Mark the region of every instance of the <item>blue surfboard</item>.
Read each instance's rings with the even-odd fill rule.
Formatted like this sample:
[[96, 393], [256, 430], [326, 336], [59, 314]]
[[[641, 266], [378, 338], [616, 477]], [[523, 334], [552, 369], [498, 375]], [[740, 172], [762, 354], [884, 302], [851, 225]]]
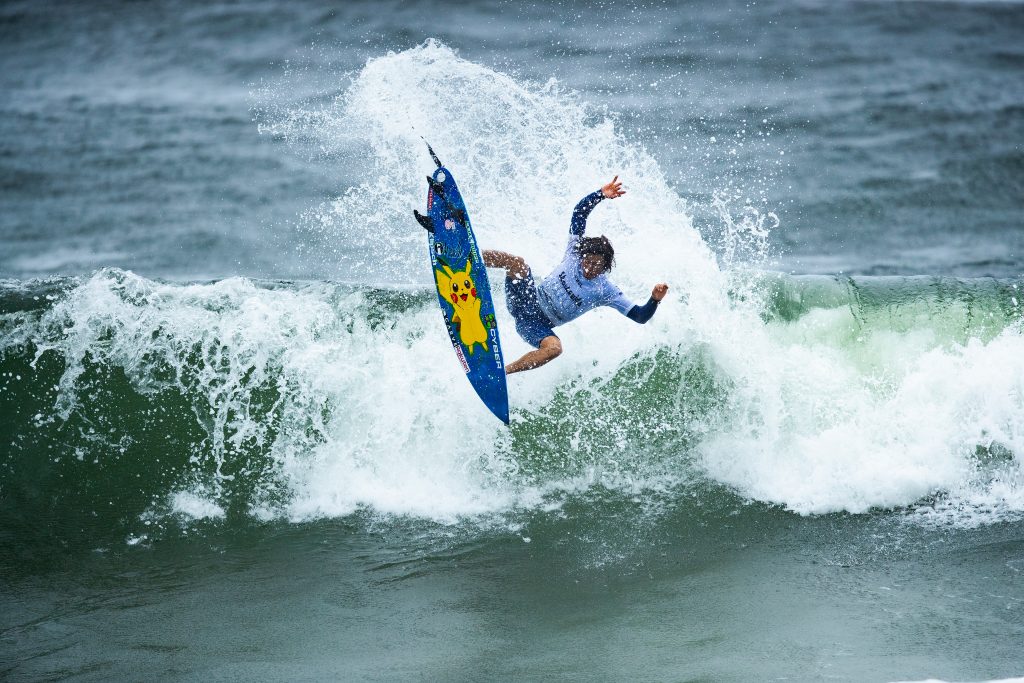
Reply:
[[428, 177], [427, 216], [414, 211], [417, 221], [427, 230], [433, 277], [447, 330], [457, 357], [471, 384], [485, 405], [506, 424], [510, 422], [506, 378], [495, 309], [484, 264], [475, 239], [466, 208], [454, 178], [428, 144], [428, 149], [437, 166], [432, 175]]

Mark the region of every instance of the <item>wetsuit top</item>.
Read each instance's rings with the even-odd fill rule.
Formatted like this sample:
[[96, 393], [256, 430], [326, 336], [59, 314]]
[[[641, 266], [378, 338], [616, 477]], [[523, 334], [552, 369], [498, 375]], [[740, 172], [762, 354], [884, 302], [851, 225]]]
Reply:
[[563, 260], [538, 286], [538, 304], [553, 326], [562, 325], [599, 306], [609, 306], [640, 323], [645, 323], [653, 314], [658, 304], [652, 298], [644, 307], [636, 306], [603, 274], [589, 280], [583, 275], [581, 256], [578, 247], [586, 228], [586, 221], [591, 211], [604, 197], [599, 189], [585, 197], [575, 207], [572, 218], [568, 243]]

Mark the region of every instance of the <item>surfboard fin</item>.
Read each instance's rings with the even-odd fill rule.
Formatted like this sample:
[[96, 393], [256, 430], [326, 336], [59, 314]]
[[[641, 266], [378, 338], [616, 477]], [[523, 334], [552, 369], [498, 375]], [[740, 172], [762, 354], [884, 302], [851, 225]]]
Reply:
[[427, 180], [430, 187], [434, 194], [438, 196], [443, 199], [445, 199], [443, 185], [430, 176], [427, 176]]
[[429, 216], [424, 216], [414, 209], [414, 216], [421, 226], [429, 232], [434, 233], [435, 229], [434, 224], [432, 220]]
[[468, 218], [466, 212], [462, 209], [457, 208], [450, 203], [445, 195], [443, 185], [428, 175], [427, 180], [432, 192], [441, 200], [444, 201], [454, 218], [464, 225], [468, 225]]
[[424, 141], [433, 160], [439, 169], [443, 167], [442, 163], [436, 154], [428, 142], [424, 138]]

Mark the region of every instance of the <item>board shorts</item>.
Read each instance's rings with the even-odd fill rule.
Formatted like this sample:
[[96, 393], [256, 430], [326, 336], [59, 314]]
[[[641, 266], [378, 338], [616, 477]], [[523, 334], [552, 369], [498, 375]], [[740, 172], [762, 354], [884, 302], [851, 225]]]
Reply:
[[540, 348], [540, 342], [546, 337], [555, 335], [552, 324], [538, 305], [536, 284], [531, 271], [527, 270], [527, 277], [520, 279], [505, 278], [505, 287], [507, 308], [514, 319], [517, 332], [527, 343], [536, 348]]

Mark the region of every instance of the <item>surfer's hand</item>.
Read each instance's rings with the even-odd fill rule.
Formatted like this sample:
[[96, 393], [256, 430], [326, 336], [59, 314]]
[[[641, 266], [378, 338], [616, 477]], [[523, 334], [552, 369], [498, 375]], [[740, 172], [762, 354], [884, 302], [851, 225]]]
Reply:
[[618, 179], [617, 174], [613, 179], [613, 180], [601, 188], [601, 192], [605, 198], [612, 199], [622, 196], [626, 193], [622, 188], [622, 183]]
[[651, 297], [656, 301], [660, 302], [664, 298], [668, 291], [668, 285], [664, 283], [660, 283], [655, 285], [652, 291]]

